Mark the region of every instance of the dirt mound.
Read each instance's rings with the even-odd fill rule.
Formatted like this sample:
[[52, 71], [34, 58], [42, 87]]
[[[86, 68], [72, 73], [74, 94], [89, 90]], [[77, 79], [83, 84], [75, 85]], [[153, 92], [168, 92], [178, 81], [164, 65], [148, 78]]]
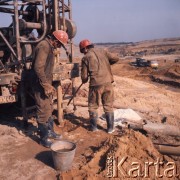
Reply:
[[179, 79], [180, 79], [180, 64], [176, 64], [172, 66], [171, 66], [167, 72], [166, 71], [165, 76], [172, 78]]
[[139, 74], [138, 68], [131, 66], [128, 64], [116, 64], [112, 66], [112, 70], [114, 75], [121, 76], [131, 77], [136, 75]]
[[[72, 176], [80, 177], [83, 179], [107, 179], [110, 177], [116, 177], [124, 179], [125, 177], [128, 178], [138, 177], [139, 176], [149, 178], [157, 177], [155, 169], [157, 164], [161, 162], [163, 165], [161, 172], [165, 171], [165, 169], [167, 162], [173, 161], [171, 158], [161, 155], [154, 147], [151, 140], [147, 137], [138, 132], [131, 130], [126, 130], [122, 136], [118, 135], [110, 136], [106, 141], [99, 145], [99, 147], [94, 148], [86, 150], [84, 154], [85, 158], [86, 158], [86, 162], [80, 166], [80, 170], [77, 175], [77, 171], [72, 171]], [[146, 166], [149, 162], [151, 165], [147, 171]]]
[[154, 70], [150, 67], [145, 67], [140, 69], [140, 73], [141, 75], [146, 74], [150, 74], [154, 72]]
[[174, 64], [169, 67], [166, 67], [159, 70], [153, 73], [152, 72], [151, 80], [155, 82], [158, 82], [159, 83], [168, 85], [173, 86], [177, 88], [179, 88], [180, 86], [180, 65], [178, 64]]
[[161, 76], [164, 75], [164, 76], [176, 79], [176, 78], [179, 79], [180, 77], [180, 64], [173, 64], [169, 66], [164, 66], [155, 71], [151, 71], [153, 72], [152, 75], [157, 75]]

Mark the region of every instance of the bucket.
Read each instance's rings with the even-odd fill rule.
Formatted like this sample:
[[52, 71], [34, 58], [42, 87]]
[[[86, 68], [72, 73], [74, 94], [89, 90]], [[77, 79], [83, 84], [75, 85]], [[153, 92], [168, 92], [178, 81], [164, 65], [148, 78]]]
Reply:
[[61, 171], [67, 171], [71, 169], [72, 164], [74, 157], [76, 148], [76, 144], [68, 141], [56, 141], [58, 142], [54, 142], [51, 146], [53, 160], [55, 169]]

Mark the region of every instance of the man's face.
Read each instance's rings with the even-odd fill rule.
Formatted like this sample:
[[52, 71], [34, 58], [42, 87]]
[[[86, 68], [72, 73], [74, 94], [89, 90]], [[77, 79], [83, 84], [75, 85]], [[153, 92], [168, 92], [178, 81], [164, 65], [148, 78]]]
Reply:
[[84, 48], [80, 50], [81, 53], [86, 54], [88, 52], [87, 48]]
[[88, 50], [87, 48], [84, 48], [83, 53], [86, 54], [87, 54]]
[[54, 42], [54, 47], [57, 48], [61, 48], [62, 45], [61, 45], [60, 41], [55, 39]]

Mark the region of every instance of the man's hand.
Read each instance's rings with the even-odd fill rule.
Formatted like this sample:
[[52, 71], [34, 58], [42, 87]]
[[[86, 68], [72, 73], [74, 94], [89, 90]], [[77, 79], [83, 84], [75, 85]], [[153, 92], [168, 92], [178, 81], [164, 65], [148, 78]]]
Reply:
[[44, 89], [45, 95], [49, 97], [51, 95], [55, 95], [56, 91], [56, 90], [51, 84], [47, 83], [43, 83], [42, 85]]

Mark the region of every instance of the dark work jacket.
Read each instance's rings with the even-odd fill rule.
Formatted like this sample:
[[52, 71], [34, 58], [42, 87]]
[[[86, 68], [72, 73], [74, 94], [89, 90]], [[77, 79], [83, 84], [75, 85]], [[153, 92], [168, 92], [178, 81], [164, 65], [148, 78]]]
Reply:
[[111, 83], [114, 81], [113, 78], [110, 65], [114, 64], [115, 63], [119, 60], [119, 57], [115, 54], [114, 54], [102, 49], [92, 48], [88, 50], [88, 51], [82, 59], [81, 70], [81, 78], [83, 83], [85, 83], [88, 81], [88, 77], [90, 77], [90, 86], [97, 86], [109, 83]]
[[54, 63], [54, 59], [53, 48], [50, 43], [48, 39], [45, 39], [38, 43], [35, 49], [35, 55], [33, 63], [33, 68], [35, 72], [37, 79], [40, 83], [41, 84], [45, 83], [49, 83], [52, 84], [52, 75]]

